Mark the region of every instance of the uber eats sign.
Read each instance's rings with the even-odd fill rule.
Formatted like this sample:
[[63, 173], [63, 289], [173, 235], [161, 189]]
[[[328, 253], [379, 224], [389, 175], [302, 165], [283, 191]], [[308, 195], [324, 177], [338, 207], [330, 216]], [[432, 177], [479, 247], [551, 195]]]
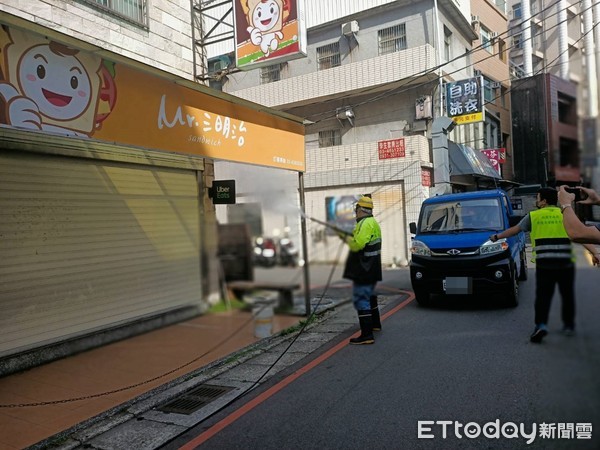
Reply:
[[212, 200], [214, 204], [235, 204], [236, 195], [235, 194], [235, 180], [222, 180], [218, 181], [216, 179], [213, 183], [212, 188], [209, 188], [209, 196]]

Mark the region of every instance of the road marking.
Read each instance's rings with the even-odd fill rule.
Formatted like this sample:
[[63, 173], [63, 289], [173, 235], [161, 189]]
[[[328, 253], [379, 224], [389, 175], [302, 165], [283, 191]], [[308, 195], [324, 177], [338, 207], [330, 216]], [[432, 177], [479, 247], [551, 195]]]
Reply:
[[[241, 417], [271, 397], [304, 374], [308, 372], [348, 345], [348, 341], [344, 340], [329, 350], [299, 369], [247, 403], [184, 445], [180, 447], [180, 450], [191, 450], [202, 444]], [[386, 290], [391, 290], [408, 295], [408, 298], [381, 317], [383, 320], [409, 304], [414, 298], [414, 292], [406, 291], [380, 286]], [[361, 331], [357, 331], [352, 337], [357, 337]]]

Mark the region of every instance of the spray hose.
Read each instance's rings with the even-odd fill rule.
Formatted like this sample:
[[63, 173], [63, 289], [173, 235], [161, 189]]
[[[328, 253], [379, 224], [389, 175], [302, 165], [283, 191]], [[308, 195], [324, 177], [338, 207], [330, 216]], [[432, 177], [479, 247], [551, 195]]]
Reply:
[[328, 222], [317, 219], [309, 216], [305, 214], [303, 214], [305, 218], [314, 222], [320, 224], [329, 228], [333, 230], [338, 234], [348, 236], [352, 236], [352, 233], [348, 231], [342, 229], [335, 225]]

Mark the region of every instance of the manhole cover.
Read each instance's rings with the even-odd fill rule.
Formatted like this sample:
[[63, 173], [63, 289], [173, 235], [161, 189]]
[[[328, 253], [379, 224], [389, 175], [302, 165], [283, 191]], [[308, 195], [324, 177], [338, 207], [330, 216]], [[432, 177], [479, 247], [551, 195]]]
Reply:
[[174, 413], [188, 415], [207, 405], [234, 388], [230, 387], [204, 384], [193, 388], [185, 392], [174, 399], [157, 408], [158, 411], [169, 413]]

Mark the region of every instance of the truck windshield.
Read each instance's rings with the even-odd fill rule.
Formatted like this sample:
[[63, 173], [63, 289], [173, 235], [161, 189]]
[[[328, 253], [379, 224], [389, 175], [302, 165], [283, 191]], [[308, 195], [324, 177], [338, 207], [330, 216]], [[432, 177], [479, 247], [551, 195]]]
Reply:
[[419, 229], [420, 233], [458, 232], [462, 231], [499, 230], [503, 229], [503, 221], [501, 213], [501, 206], [497, 199], [492, 198], [488, 199], [482, 199], [462, 200], [458, 202], [437, 203], [424, 205], [419, 225]]

